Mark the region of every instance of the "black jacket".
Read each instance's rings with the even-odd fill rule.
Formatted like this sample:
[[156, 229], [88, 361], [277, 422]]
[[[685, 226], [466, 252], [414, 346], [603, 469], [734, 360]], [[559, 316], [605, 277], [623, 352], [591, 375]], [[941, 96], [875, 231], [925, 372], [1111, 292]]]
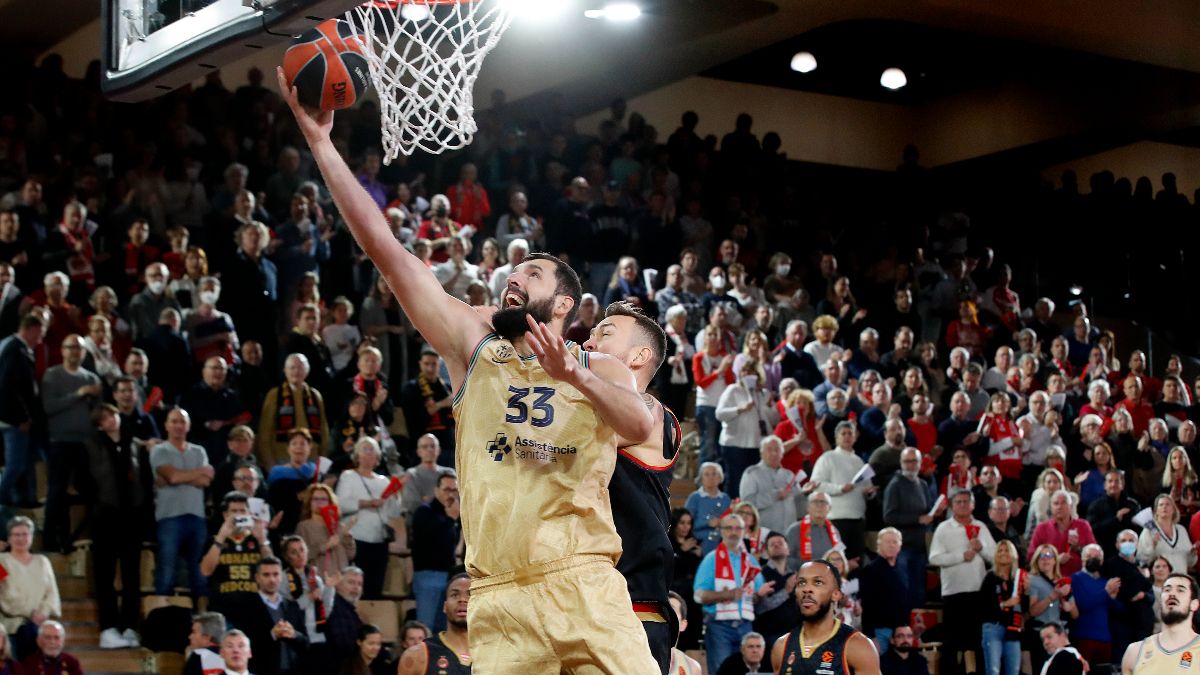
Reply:
[[277, 640], [270, 635], [275, 622], [259, 593], [245, 593], [229, 603], [229, 607], [237, 610], [228, 612], [227, 618], [232, 626], [246, 633], [252, 647], [252, 657], [248, 667], [250, 671], [259, 675], [278, 675], [301, 672], [303, 658], [308, 646], [304, 614], [295, 601], [284, 598], [281, 605], [284, 620], [288, 621], [295, 629], [295, 638]]
[[[1092, 502], [1089, 506], [1086, 518], [1092, 528], [1095, 539], [1103, 548], [1106, 558], [1110, 558], [1116, 554], [1116, 536], [1124, 529], [1131, 529], [1136, 532], [1140, 532], [1140, 528], [1133, 524], [1133, 517], [1141, 510], [1141, 506], [1134, 500], [1124, 494], [1115, 499], [1110, 497], [1106, 494]], [[1122, 518], [1117, 519], [1117, 512], [1124, 508], [1129, 510]]]
[[894, 649], [889, 647], [888, 651], [880, 657], [880, 672], [889, 675], [929, 675], [928, 664], [924, 656], [915, 652], [910, 653], [907, 659], [902, 659]]
[[30, 422], [39, 427], [44, 417], [42, 405], [40, 401], [35, 366], [35, 357], [33, 351], [27, 348], [24, 342], [14, 334], [0, 342], [0, 393], [0, 422], [14, 426]]
[[782, 351], [783, 357], [781, 361], [781, 376], [795, 378], [800, 387], [811, 390], [821, 383], [824, 378], [817, 367], [815, 360], [810, 354], [802, 350], [793, 350], [785, 346]]

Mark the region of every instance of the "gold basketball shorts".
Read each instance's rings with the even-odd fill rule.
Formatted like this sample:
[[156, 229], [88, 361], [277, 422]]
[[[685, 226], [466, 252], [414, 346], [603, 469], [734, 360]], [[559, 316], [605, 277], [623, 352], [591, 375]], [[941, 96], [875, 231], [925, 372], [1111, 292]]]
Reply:
[[600, 555], [579, 555], [473, 581], [468, 609], [468, 627], [474, 675], [557, 675], [564, 673], [587, 675], [657, 675], [661, 671], [650, 653], [644, 629], [634, 613], [624, 577], [614, 568], [611, 558]]

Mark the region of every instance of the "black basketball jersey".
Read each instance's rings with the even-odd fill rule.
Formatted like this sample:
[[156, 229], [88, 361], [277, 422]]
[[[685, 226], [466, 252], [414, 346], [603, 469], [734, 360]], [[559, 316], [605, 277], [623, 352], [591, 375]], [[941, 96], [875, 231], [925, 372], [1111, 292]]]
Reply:
[[619, 451], [609, 491], [615, 525], [622, 542], [622, 553], [616, 568], [626, 579], [632, 602], [661, 602], [665, 611], [670, 611], [667, 601], [674, 564], [674, 551], [668, 535], [670, 512], [670, 490], [679, 434], [676, 417], [664, 406], [663, 456], [672, 462], [663, 468], [649, 467], [623, 451]]
[[426, 639], [424, 643], [427, 656], [427, 664], [425, 675], [471, 675], [471, 664], [462, 664], [457, 653], [445, 644], [440, 633]]
[[850, 637], [859, 632], [839, 620], [835, 631], [829, 639], [815, 647], [810, 655], [806, 658], [802, 654], [799, 637], [802, 627], [797, 627], [788, 633], [780, 671], [781, 675], [851, 675], [845, 656], [846, 645]]

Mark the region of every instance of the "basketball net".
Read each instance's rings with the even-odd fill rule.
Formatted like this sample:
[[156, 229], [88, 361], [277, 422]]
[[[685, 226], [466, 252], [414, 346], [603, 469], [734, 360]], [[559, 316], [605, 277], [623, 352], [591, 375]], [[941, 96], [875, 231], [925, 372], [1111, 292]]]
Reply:
[[410, 155], [419, 150], [436, 154], [470, 145], [477, 128], [474, 118], [473, 89], [484, 59], [499, 41], [513, 19], [510, 4], [501, 0], [373, 0], [348, 11], [346, 19], [364, 36], [371, 79], [380, 97], [382, 139], [385, 164], [401, 154]]

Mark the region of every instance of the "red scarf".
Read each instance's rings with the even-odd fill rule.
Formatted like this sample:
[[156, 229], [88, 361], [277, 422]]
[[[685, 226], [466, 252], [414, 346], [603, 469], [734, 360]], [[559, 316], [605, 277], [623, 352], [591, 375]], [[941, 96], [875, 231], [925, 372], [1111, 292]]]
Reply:
[[[804, 561], [809, 561], [813, 559], [811, 535], [812, 522], [811, 516], [806, 515], [801, 522], [799, 546], [800, 548], [800, 558]], [[829, 519], [826, 519], [824, 526], [834, 548], [842, 543], [839, 535]]]
[[733, 572], [730, 554], [724, 542], [720, 542], [716, 550], [715, 567], [715, 578], [727, 580], [735, 582], [735, 588], [745, 584], [746, 579], [748, 559], [750, 556], [743, 552], [740, 556], [740, 567], [738, 576], [735, 578]]

